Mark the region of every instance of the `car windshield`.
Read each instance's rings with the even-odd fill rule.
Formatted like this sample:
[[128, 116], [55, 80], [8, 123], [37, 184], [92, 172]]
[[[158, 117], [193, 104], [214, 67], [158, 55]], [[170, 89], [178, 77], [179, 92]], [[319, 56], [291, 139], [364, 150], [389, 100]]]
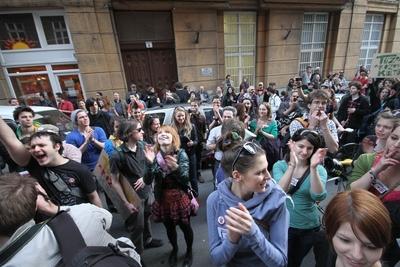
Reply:
[[39, 122], [41, 124], [51, 124], [57, 126], [60, 130], [60, 131], [64, 133], [69, 132], [73, 130], [73, 126], [71, 120], [66, 115], [61, 112], [57, 110], [47, 110], [49, 111], [44, 111], [36, 112], [35, 119], [35, 121]]

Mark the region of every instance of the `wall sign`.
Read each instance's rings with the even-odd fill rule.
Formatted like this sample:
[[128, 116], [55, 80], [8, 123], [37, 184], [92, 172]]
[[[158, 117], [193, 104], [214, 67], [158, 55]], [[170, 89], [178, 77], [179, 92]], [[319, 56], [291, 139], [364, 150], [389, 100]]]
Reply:
[[213, 76], [213, 68], [211, 67], [203, 67], [205, 68], [201, 68], [201, 76], [205, 77], [209, 77]]
[[148, 48], [153, 48], [153, 45], [151, 41], [146, 41], [145, 43], [145, 47]]

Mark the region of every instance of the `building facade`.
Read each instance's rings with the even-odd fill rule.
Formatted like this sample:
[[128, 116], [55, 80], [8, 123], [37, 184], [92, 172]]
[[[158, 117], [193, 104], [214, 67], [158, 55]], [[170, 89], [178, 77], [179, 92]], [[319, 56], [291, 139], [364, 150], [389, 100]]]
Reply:
[[193, 87], [203, 86], [211, 92], [224, 81], [226, 75], [230, 74], [236, 88], [244, 77], [252, 84], [276, 82], [279, 87], [285, 86], [289, 78], [297, 75], [308, 65], [321, 68], [323, 74], [343, 70], [348, 80], [352, 78], [361, 64], [369, 68], [374, 54], [378, 52], [400, 52], [400, 33], [399, 0], [393, 0], [225, 0], [162, 1], [104, 0], [2, 0], [0, 4], [0, 60], [2, 68], [0, 75], [0, 101], [5, 103], [7, 99], [14, 96], [23, 98], [32, 105], [42, 91], [53, 102], [55, 93], [62, 92], [75, 102], [100, 92], [110, 97], [113, 91], [124, 93], [130, 83], [135, 83], [141, 90], [153, 85], [160, 93], [163, 89], [172, 88], [176, 80]]

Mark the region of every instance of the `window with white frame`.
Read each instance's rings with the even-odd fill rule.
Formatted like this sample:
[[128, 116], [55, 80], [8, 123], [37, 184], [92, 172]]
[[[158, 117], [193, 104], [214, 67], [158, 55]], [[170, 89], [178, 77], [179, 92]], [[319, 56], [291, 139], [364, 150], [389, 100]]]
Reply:
[[302, 31], [301, 37], [300, 54], [300, 71], [304, 71], [309, 64], [314, 68], [319, 67], [322, 69], [323, 64], [328, 22], [329, 14], [327, 13], [305, 13], [304, 15]]
[[50, 47], [55, 48], [63, 45], [63, 48], [72, 48], [72, 46], [67, 26], [62, 12], [58, 11], [36, 11], [31, 13], [14, 13], [0, 14], [0, 49], [4, 50], [50, 48]]
[[379, 52], [379, 49], [381, 40], [382, 32], [384, 21], [384, 14], [367, 14], [365, 20], [364, 26], [361, 46], [360, 51], [360, 57], [358, 62], [359, 66], [363, 65], [368, 69], [370, 69], [373, 57], [374, 57], [375, 53]]
[[58, 44], [68, 44], [70, 43], [67, 29], [64, 18], [63, 16], [43, 16], [42, 15], [41, 20], [46, 38], [46, 40], [49, 45]]
[[243, 78], [247, 78], [249, 84], [255, 84], [255, 71], [256, 49], [256, 12], [224, 12], [224, 37], [225, 75], [230, 74], [233, 81], [233, 86], [237, 88], [241, 82]]

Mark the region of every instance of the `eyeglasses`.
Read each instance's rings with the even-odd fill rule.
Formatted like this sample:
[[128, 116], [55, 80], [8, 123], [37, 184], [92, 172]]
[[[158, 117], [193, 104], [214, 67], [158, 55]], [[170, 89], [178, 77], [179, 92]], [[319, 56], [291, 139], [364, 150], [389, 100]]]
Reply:
[[239, 151], [236, 156], [232, 164], [232, 172], [234, 169], [235, 165], [237, 162], [239, 158], [243, 151], [245, 151], [251, 155], [255, 155], [257, 152], [257, 145], [255, 143], [251, 142], [247, 142], [243, 144], [243, 145], [239, 150]]

